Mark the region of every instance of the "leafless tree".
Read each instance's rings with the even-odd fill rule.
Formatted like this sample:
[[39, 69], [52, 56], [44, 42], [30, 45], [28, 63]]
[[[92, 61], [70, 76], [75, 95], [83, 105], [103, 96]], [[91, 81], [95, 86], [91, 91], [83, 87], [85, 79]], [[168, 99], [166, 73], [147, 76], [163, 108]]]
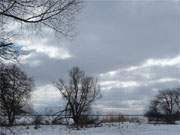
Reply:
[[77, 128], [79, 127], [80, 121], [83, 117], [84, 115], [88, 115], [89, 111], [90, 111], [91, 105], [99, 96], [100, 98], [100, 90], [98, 86], [97, 85], [97, 80], [92, 77], [86, 76], [85, 72], [81, 70], [77, 67], [73, 67], [71, 71], [69, 73], [70, 80], [68, 85], [66, 85], [62, 79], [58, 79], [60, 80], [56, 83], [56, 86], [62, 95], [66, 102], [65, 109], [65, 116], [70, 117], [72, 117], [73, 121]]
[[177, 106], [179, 113], [180, 111], [180, 88], [176, 88], [175, 91], [175, 103]]
[[[31, 31], [34, 27], [35, 29], [39, 28], [44, 27], [44, 26], [49, 28], [55, 30], [55, 32], [59, 33], [64, 36], [68, 36], [71, 35], [73, 20], [75, 16], [75, 15], [79, 10], [81, 6], [81, 0], [0, 0], [0, 42], [3, 42], [3, 44], [0, 44], [0, 48], [5, 50], [2, 50], [8, 52], [9, 52], [7, 48], [11, 45], [12, 45], [12, 41], [8, 39], [14, 36], [14, 33], [10, 32], [6, 30], [6, 26], [10, 23], [16, 24], [20, 24], [21, 25], [20, 29], [24, 28], [27, 29], [30, 25]], [[2, 56], [2, 53], [0, 53], [0, 56]]]
[[178, 88], [174, 89], [170, 89], [164, 90], [159, 91], [159, 93], [151, 102], [149, 109], [146, 114], [147, 116], [152, 117], [161, 117], [168, 122], [173, 122], [175, 118], [176, 119], [180, 112], [180, 89]]
[[27, 76], [18, 66], [14, 65], [1, 65], [0, 68], [0, 109], [1, 115], [3, 115], [8, 118], [8, 124], [9, 126], [13, 125], [13, 124], [15, 120], [15, 116], [20, 114], [22, 113], [26, 113], [26, 112], [23, 107], [26, 105], [27, 101], [30, 96], [30, 94], [32, 87], [32, 79], [28, 77]]

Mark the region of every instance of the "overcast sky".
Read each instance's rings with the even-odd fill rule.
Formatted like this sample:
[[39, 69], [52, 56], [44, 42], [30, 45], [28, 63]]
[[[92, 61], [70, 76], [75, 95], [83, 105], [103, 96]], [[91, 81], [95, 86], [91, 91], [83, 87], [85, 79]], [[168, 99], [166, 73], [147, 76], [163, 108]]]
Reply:
[[115, 1], [99, 1], [93, 0], [85, 3], [83, 9], [77, 18], [76, 33], [77, 33], [73, 40], [64, 39], [64, 38], [59, 39], [55, 37], [54, 32], [44, 28], [42, 32], [46, 35], [41, 37], [35, 36], [27, 37], [17, 41], [17, 44], [23, 45], [24, 54], [20, 58], [19, 60], [24, 70], [26, 70], [34, 79], [36, 86], [32, 96], [32, 101], [35, 107], [42, 110], [48, 107], [56, 107], [62, 103], [59, 93], [52, 85], [52, 81], [55, 81], [59, 78], [65, 78], [71, 67], [77, 65], [87, 72], [88, 74], [98, 78], [103, 97], [95, 103], [94, 108], [95, 108], [104, 112], [117, 112], [136, 114], [143, 113], [146, 108], [150, 100], [159, 90], [169, 88], [180, 87], [180, 12], [179, 8], [180, 4], [177, 0], [159, 0], [155, 1], [145, 0], [133, 0], [123, 1], [119, 0]]

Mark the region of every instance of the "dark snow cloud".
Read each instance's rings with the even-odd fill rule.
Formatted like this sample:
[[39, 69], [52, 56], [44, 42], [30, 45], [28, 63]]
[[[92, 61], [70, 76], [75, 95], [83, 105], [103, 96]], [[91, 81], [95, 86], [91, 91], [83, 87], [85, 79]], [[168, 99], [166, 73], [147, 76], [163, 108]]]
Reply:
[[[78, 17], [77, 29], [77, 36], [71, 41], [62, 38], [60, 39], [55, 38], [54, 32], [44, 27], [44, 37], [33, 36], [16, 40], [19, 45], [23, 45], [22, 49], [25, 53], [21, 56], [19, 60], [23, 68], [27, 71], [30, 76], [33, 76], [36, 83], [36, 87], [34, 92], [32, 101], [36, 107], [53, 106], [61, 104], [61, 97], [57, 95], [57, 90], [52, 86], [52, 82], [60, 78], [64, 78], [71, 67], [78, 65], [89, 74], [98, 77], [101, 86], [103, 97], [95, 103], [94, 108], [105, 111], [117, 111], [125, 113], [142, 113], [148, 104], [149, 100], [161, 89], [171, 88], [180, 86], [180, 33], [180, 19], [179, 1], [173, 0], [168, 0], [138, 1], [134, 0], [130, 1], [121, 0], [113, 1], [98, 1], [94, 0], [85, 2], [85, 6], [84, 8]], [[52, 104], [51, 100], [58, 98]], [[43, 91], [47, 94], [42, 94]]]

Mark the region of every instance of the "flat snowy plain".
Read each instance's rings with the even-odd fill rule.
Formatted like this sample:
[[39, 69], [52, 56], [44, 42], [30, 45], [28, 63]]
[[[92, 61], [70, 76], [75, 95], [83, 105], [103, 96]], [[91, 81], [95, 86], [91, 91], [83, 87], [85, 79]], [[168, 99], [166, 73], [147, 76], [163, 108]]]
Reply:
[[[114, 123], [112, 124], [103, 124], [103, 126], [94, 128], [95, 127], [88, 128], [84, 128], [80, 130], [70, 129], [64, 126], [58, 125], [50, 125], [52, 126], [43, 125], [39, 128], [38, 129], [34, 129], [34, 126], [28, 126], [30, 127], [24, 126], [19, 126], [11, 128], [11, 131], [15, 133], [15, 135], [180, 135], [180, 125], [167, 125], [163, 124], [159, 125], [147, 124], [124, 124]], [[6, 132], [6, 135], [9, 135], [14, 134], [2, 128], [0, 128], [1, 133], [2, 132]]]

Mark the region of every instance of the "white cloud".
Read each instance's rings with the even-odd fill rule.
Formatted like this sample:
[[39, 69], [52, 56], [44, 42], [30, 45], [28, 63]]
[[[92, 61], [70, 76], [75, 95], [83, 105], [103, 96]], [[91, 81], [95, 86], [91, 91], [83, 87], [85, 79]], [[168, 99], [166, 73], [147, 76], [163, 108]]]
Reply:
[[18, 36], [13, 36], [9, 39], [13, 41], [12, 42], [21, 46], [21, 52], [26, 51], [28, 51], [34, 54], [25, 54], [28, 56], [20, 56], [20, 59], [18, 60], [22, 60], [22, 63], [25, 64], [29, 61], [32, 57], [34, 58], [33, 61], [36, 60], [35, 65], [37, 64], [38, 66], [39, 62], [38, 58], [39, 59], [38, 55], [44, 55], [51, 59], [64, 60], [72, 57], [72, 56], [67, 48], [67, 42], [65, 42], [62, 38], [60, 43], [58, 40], [59, 39], [55, 37], [55, 32], [51, 29], [47, 27], [42, 27], [38, 32], [38, 30], [34, 30], [28, 31], [28, 28], [26, 28], [26, 25], [21, 25], [20, 23], [8, 22], [7, 25], [4, 26], [7, 33], [9, 32], [12, 33]]
[[36, 88], [31, 94], [31, 96], [32, 94], [31, 99], [34, 104], [43, 104], [44, 102], [48, 103], [49, 101], [53, 102], [51, 101], [58, 101], [62, 98], [60, 92], [58, 91], [56, 87], [55, 87], [51, 84], [48, 84], [44, 85], [36, 87]]
[[113, 88], [123, 88], [138, 87], [140, 84], [138, 82], [134, 81], [102, 81], [98, 84], [100, 84], [102, 90], [109, 90]]
[[[179, 83], [180, 81], [176, 72], [180, 71], [179, 67], [180, 65], [180, 55], [177, 56], [173, 58], [150, 59], [148, 59], [143, 63], [139, 65], [131, 66], [126, 68], [122, 68], [104, 73], [100, 74], [100, 84], [102, 88], [102, 90], [109, 90], [115, 88], [131, 88], [133, 89], [137, 87], [143, 86], [147, 86], [157, 84], [161, 84], [169, 82], [175, 82]], [[168, 72], [167, 70], [168, 68]]]
[[17, 41], [18, 44], [23, 45], [22, 50], [27, 51], [34, 51], [34, 52], [43, 54], [49, 57], [49, 58], [58, 59], [67, 59], [71, 57], [72, 57], [67, 49], [59, 46], [59, 47], [51, 45], [48, 43], [48, 39], [30, 39], [26, 38], [28, 39], [22, 40]]
[[113, 81], [114, 80], [107, 81], [103, 81], [99, 82], [99, 86], [100, 85], [102, 90], [110, 90], [114, 88], [133, 88], [133, 89], [137, 87], [144, 86], [152, 85], [155, 84], [160, 83], [175, 82], [179, 82], [180, 84], [180, 79], [174, 78], [161, 78], [159, 79], [152, 80], [136, 81], [123, 81], [119, 80]]
[[100, 112], [104, 114], [120, 114], [118, 113], [127, 114], [138, 114], [143, 112], [144, 110], [144, 104], [142, 104], [142, 100], [127, 100], [123, 101], [118, 101], [120, 102], [116, 101], [120, 104], [116, 106], [115, 106], [111, 104], [106, 104], [109, 102], [103, 103], [99, 103], [93, 106], [94, 110], [98, 112]]
[[161, 67], [170, 66], [180, 66], [180, 55], [177, 56], [173, 58], [169, 58], [155, 59], [150, 59], [146, 60], [143, 64], [136, 66], [132, 66], [124, 70], [129, 71], [131, 71], [144, 68], [157, 66]]
[[[175, 66], [180, 67], [180, 55], [177, 56], [173, 58], [169, 58], [153, 59], [147, 59], [146, 61], [139, 65], [136, 65], [125, 68], [115, 70], [107, 72], [108, 73], [102, 73], [101, 72], [100, 77], [112, 77], [116, 76], [119, 72], [129, 72], [138, 70], [142, 70], [140, 69], [144, 70], [146, 69], [147, 71], [147, 68], [156, 67], [154, 66], [159, 67], [170, 67]], [[147, 74], [144, 76], [150, 77]], [[142, 73], [143, 75], [143, 72]]]
[[18, 59], [19, 63], [23, 64], [27, 64], [31, 67], [36, 67], [40, 65], [40, 63], [41, 65], [43, 61], [39, 59], [36, 59], [37, 55], [38, 54], [31, 52], [33, 53], [31, 53], [24, 55], [20, 55]]
[[31, 104], [33, 105], [34, 111], [40, 113], [44, 114], [48, 113], [47, 114], [51, 113], [54, 114], [54, 113], [60, 111], [58, 110], [62, 109], [63, 105], [64, 101], [63, 103], [62, 97], [60, 93], [53, 85], [49, 83], [50, 84], [41, 85], [35, 88], [35, 89], [31, 94]]
[[179, 82], [180, 84], [180, 79], [174, 78], [159, 78], [161, 79], [153, 80], [149, 81], [148, 84], [162, 83], [173, 82]]

